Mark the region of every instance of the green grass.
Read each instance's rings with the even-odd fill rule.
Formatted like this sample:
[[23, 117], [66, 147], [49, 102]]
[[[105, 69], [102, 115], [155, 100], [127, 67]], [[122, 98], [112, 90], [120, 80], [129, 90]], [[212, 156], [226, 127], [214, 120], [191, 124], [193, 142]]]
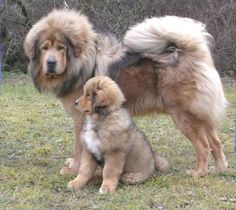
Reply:
[[[227, 99], [231, 102], [227, 112], [226, 118], [219, 129], [219, 133], [230, 167], [225, 173], [212, 175], [202, 178], [193, 178], [187, 175], [185, 171], [194, 167], [194, 153], [191, 145], [176, 128], [169, 117], [162, 115], [135, 119], [138, 125], [146, 134], [154, 149], [170, 160], [170, 167], [166, 174], [157, 174], [143, 184], [134, 186], [120, 185], [115, 193], [108, 195], [102, 195], [98, 194], [99, 185], [89, 185], [83, 191], [75, 192], [67, 189], [67, 183], [74, 177], [62, 176], [58, 173], [67, 157], [71, 157], [72, 146], [74, 141], [73, 132], [73, 124], [71, 120], [66, 114], [59, 101], [51, 96], [40, 95], [34, 88], [30, 78], [26, 75], [4, 74], [4, 83], [0, 90], [0, 208], [7, 209], [107, 209], [119, 210], [128, 209], [134, 210], [145, 209], [205, 209], [236, 209], [236, 195], [235, 172], [233, 168], [233, 138], [234, 128], [233, 119], [235, 115], [236, 99], [236, 84], [233, 80], [225, 82], [225, 88]], [[214, 164], [211, 158], [210, 165]]]

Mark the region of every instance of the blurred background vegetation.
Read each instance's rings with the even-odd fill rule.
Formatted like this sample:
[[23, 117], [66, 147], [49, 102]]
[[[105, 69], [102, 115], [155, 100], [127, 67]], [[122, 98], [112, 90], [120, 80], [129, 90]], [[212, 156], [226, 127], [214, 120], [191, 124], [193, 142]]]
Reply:
[[[94, 25], [96, 31], [102, 33], [110, 33], [114, 34], [121, 39], [125, 31], [132, 25], [143, 20], [147, 17], [170, 15], [174, 15], [193, 18], [201, 21], [206, 24], [208, 30], [215, 38], [212, 49], [215, 62], [218, 70], [222, 76], [236, 76], [236, 44], [235, 40], [236, 36], [236, 1], [234, 0], [170, 0], [82, 0], [65, 0], [70, 8], [78, 9], [88, 16], [90, 20]], [[0, 33], [1, 43], [3, 43], [3, 71], [16, 71], [27, 72], [27, 59], [24, 54], [23, 47], [24, 37], [33, 24], [43, 16], [55, 8], [64, 8], [64, 0], [0, 0], [0, 25], [1, 29]]]

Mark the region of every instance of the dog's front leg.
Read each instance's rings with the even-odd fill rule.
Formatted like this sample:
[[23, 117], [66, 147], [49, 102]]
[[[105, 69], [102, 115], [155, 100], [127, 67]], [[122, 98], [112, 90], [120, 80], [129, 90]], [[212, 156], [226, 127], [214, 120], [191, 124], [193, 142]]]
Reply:
[[83, 119], [82, 116], [78, 116], [75, 120], [74, 118], [74, 126], [75, 126], [74, 130], [75, 136], [75, 140], [73, 150], [73, 158], [68, 158], [66, 162], [65, 161], [66, 166], [61, 169], [60, 174], [63, 175], [73, 175], [78, 173], [80, 161], [80, 157], [82, 149], [82, 146], [80, 138], [80, 134], [82, 127], [83, 123]]
[[103, 181], [101, 186], [99, 190], [100, 193], [103, 194], [109, 193], [113, 192], [116, 188], [118, 184], [120, 177], [123, 171], [123, 169], [125, 162], [125, 153], [123, 152], [115, 152], [107, 154], [104, 157], [105, 163], [103, 171]]

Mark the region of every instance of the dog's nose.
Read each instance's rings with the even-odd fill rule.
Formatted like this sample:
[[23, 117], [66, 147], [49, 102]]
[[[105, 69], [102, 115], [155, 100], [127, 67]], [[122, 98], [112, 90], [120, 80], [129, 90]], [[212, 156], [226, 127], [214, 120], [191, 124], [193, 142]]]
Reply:
[[48, 73], [54, 73], [55, 72], [56, 60], [53, 58], [51, 58], [47, 60], [47, 65]]

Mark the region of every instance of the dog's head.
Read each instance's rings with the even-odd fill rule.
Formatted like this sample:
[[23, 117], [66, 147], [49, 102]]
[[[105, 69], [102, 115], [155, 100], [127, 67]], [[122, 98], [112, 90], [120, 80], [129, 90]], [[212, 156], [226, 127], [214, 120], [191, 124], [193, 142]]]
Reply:
[[[70, 45], [69, 44], [69, 40], [63, 34], [58, 32], [57, 30], [53, 31], [51, 31], [47, 30], [38, 34], [38, 36], [37, 40], [33, 43], [29, 57], [32, 61], [37, 61], [40, 66], [39, 72], [44, 78], [49, 79], [57, 78], [64, 74], [66, 70], [68, 59], [67, 61], [67, 57], [72, 49]], [[29, 70], [35, 71], [35, 69], [31, 69]]]
[[67, 92], [76, 84], [81, 85], [91, 76], [94, 68], [96, 51], [95, 48], [96, 34], [93, 30], [91, 25], [85, 16], [76, 11], [54, 10], [45, 17], [38, 21], [31, 29], [27, 35], [24, 44], [25, 53], [30, 60], [29, 66], [28, 68], [32, 76], [36, 88], [40, 91], [48, 91], [52, 92], [58, 96], [61, 96]]
[[125, 98], [122, 92], [119, 87], [113, 80], [108, 77], [104, 76], [97, 76], [87, 81], [84, 86], [84, 90], [83, 94], [80, 98], [75, 101], [76, 108], [80, 110], [83, 113], [87, 113], [91, 114], [93, 113], [97, 113], [101, 115], [106, 115], [111, 112], [117, 109], [119, 109], [125, 100]]

